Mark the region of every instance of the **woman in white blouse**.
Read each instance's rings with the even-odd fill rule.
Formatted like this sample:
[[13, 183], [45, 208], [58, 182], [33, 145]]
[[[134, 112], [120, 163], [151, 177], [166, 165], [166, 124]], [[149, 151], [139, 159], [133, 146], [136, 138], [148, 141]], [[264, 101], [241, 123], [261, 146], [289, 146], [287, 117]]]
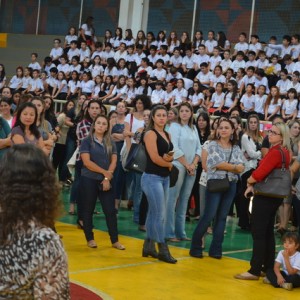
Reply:
[[245, 169], [241, 177], [241, 186], [239, 200], [238, 211], [239, 221], [238, 225], [244, 230], [250, 230], [249, 208], [250, 198], [245, 198], [244, 193], [247, 187], [247, 180], [250, 176], [252, 172], [257, 166], [258, 160], [262, 159], [261, 158], [261, 151], [262, 137], [259, 130], [259, 117], [255, 114], [250, 114], [247, 120], [247, 128], [241, 139], [241, 148], [244, 155], [244, 159]]

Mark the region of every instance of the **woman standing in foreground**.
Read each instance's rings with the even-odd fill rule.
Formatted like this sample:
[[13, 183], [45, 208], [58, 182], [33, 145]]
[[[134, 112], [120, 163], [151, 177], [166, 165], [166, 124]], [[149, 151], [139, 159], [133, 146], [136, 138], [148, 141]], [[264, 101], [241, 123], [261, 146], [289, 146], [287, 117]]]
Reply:
[[217, 132], [214, 139], [208, 144], [207, 153], [208, 153], [206, 165], [207, 165], [207, 180], [209, 185], [209, 179], [220, 180], [228, 177], [229, 183], [229, 187], [225, 192], [210, 191], [207, 185], [205, 200], [205, 208], [204, 213], [199, 222], [193, 234], [190, 252], [191, 256], [199, 258], [203, 257], [202, 253], [203, 249], [202, 239], [213, 219], [214, 219], [213, 239], [212, 240], [209, 251], [209, 256], [218, 259], [222, 258], [222, 244], [224, 237], [224, 232], [226, 223], [226, 219], [236, 192], [236, 185], [238, 178], [238, 174], [244, 170], [243, 159], [243, 153], [237, 144], [237, 136], [234, 129], [234, 125], [229, 119], [224, 119], [218, 124]]
[[[169, 251], [168, 246], [165, 241], [165, 235], [164, 226], [166, 211], [166, 201], [168, 197], [169, 187], [169, 175], [173, 165], [172, 164], [173, 156], [172, 152], [170, 153], [173, 149], [169, 134], [165, 131], [165, 126], [167, 122], [167, 109], [161, 105], [157, 105], [151, 112], [148, 130], [144, 137], [144, 141], [146, 150], [147, 162], [145, 171], [142, 176], [141, 183], [142, 189], [146, 195], [148, 202], [148, 213], [146, 221], [146, 227], [147, 237], [144, 243], [142, 255], [145, 257], [150, 256], [169, 263], [175, 263], [178, 261], [172, 257]], [[158, 242], [159, 253], [157, 253], [155, 246], [155, 242]]]
[[58, 215], [59, 205], [59, 190], [54, 170], [48, 157], [37, 147], [31, 144], [14, 145], [4, 156], [0, 168], [0, 220], [1, 224], [0, 231], [0, 298], [19, 299], [70, 299], [67, 258], [59, 237], [52, 229], [55, 219]]
[[[283, 198], [276, 198], [259, 195], [255, 195], [252, 203], [251, 230], [253, 241], [252, 257], [250, 263], [250, 271], [233, 276], [237, 279], [252, 280], [258, 280], [261, 275], [261, 272], [273, 268], [275, 257], [275, 247], [274, 226], [275, 216], [277, 211], [283, 200]], [[254, 191], [253, 185], [257, 182], [263, 181], [275, 169], [280, 169], [282, 166], [282, 158], [281, 149], [285, 158], [285, 168], [289, 169], [290, 159], [290, 142], [289, 129], [287, 125], [283, 123], [275, 123], [268, 132], [269, 142], [271, 144], [271, 148], [267, 154], [261, 161], [258, 167], [247, 180], [247, 188], [245, 192], [245, 196]]]
[[93, 228], [93, 214], [98, 197], [101, 203], [113, 248], [120, 250], [125, 250], [125, 248], [118, 240], [117, 218], [114, 200], [114, 194], [111, 181], [117, 164], [117, 151], [116, 146], [111, 137], [109, 127], [109, 119], [104, 115], [98, 115], [95, 119], [91, 128], [90, 133], [86, 138], [82, 140], [80, 147], [80, 153], [83, 164], [80, 181], [80, 194], [85, 196], [82, 205], [83, 227], [88, 247], [93, 248], [97, 248], [97, 245], [94, 239]]

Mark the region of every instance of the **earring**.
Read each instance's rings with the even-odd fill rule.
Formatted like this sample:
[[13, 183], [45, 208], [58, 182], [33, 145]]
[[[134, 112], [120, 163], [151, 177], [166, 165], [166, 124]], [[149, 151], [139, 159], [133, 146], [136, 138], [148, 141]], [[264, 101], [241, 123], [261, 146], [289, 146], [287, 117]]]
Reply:
[[218, 135], [217, 138], [220, 139], [220, 135]]
[[231, 142], [233, 139], [233, 133], [230, 138]]

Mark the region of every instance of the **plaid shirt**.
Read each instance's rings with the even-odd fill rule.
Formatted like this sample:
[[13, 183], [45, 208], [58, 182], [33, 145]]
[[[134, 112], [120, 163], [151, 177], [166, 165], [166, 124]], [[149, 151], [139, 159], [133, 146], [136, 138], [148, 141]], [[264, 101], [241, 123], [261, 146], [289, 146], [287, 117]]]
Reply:
[[[76, 133], [78, 141], [78, 147], [80, 147], [81, 141], [88, 136], [92, 124], [89, 120], [85, 119], [84, 119], [79, 123], [78, 124], [76, 129]], [[79, 154], [78, 152], [76, 159], [77, 161], [81, 159]]]

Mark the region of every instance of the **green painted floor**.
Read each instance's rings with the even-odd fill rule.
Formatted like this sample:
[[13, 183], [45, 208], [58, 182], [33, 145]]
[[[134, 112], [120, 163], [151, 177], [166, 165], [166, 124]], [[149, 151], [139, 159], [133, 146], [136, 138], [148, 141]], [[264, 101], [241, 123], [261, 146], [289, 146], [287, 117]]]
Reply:
[[[230, 218], [227, 222], [225, 235], [223, 245], [223, 255], [233, 258], [249, 261], [251, 257], [252, 245], [252, 241], [251, 234], [240, 229], [237, 225], [238, 218]], [[120, 208], [118, 216], [118, 224], [119, 234], [122, 235], [133, 237], [143, 240], [146, 234], [138, 230], [138, 225], [133, 222], [133, 211], [129, 211], [125, 208]], [[77, 216], [68, 215], [69, 201], [69, 190], [64, 188], [62, 195], [66, 213], [60, 220], [61, 221], [70, 224], [76, 224]], [[96, 229], [107, 231], [104, 215], [101, 211], [101, 205], [97, 202], [96, 210], [101, 213], [94, 216], [94, 225]], [[196, 219], [186, 223], [186, 228], [187, 236], [190, 238], [197, 223]], [[189, 248], [191, 242], [181, 242], [177, 243], [169, 243], [175, 246], [185, 248]], [[204, 250], [207, 251], [212, 236], [207, 233], [206, 240], [206, 245], [208, 245]], [[281, 248], [280, 236], [276, 234], [277, 244], [277, 250]]]

